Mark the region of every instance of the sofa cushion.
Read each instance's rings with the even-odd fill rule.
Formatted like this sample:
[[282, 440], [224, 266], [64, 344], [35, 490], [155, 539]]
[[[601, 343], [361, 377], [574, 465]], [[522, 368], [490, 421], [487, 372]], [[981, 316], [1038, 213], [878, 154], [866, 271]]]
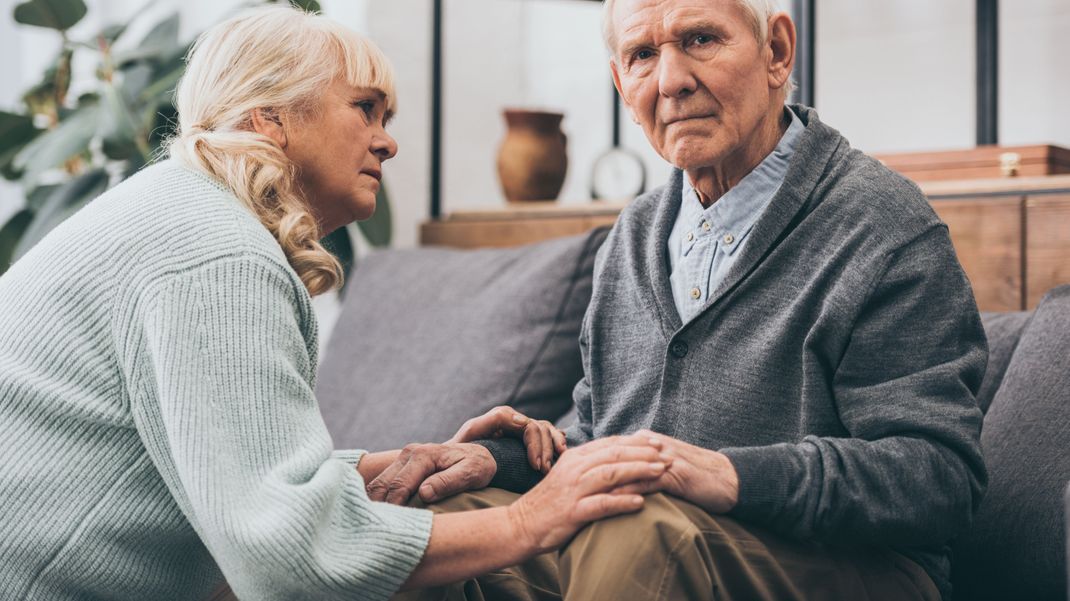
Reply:
[[1022, 331], [1032, 315], [1030, 310], [1020, 312], [1002, 312], [982, 313], [982, 318], [988, 342], [989, 354], [986, 372], [976, 400], [983, 412], [987, 412], [994, 396], [1001, 383], [1013, 353], [1017, 346]]
[[427, 248], [378, 252], [361, 260], [353, 274], [319, 372], [317, 396], [336, 447], [382, 450], [398, 448], [410, 442], [440, 442], [451, 437], [465, 420], [505, 403], [532, 417], [554, 420], [571, 408], [571, 390], [582, 375], [578, 341], [580, 324], [590, 298], [594, 256], [609, 228], [601, 228], [588, 234], [509, 249], [462, 250]]
[[989, 474], [989, 485], [970, 531], [954, 544], [953, 581], [956, 599], [1066, 599], [1065, 543], [1062, 492], [1070, 477], [1070, 328], [1070, 285], [1052, 290], [1040, 304], [1024, 329], [984, 421], [981, 438]]

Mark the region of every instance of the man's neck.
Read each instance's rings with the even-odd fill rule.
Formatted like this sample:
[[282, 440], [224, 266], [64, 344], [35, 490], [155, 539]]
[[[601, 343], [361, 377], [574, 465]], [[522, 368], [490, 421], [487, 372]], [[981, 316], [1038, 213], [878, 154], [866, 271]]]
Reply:
[[776, 118], [769, 116], [759, 126], [751, 141], [745, 144], [739, 152], [728, 157], [718, 165], [713, 165], [687, 171], [686, 175], [694, 188], [703, 207], [708, 208], [726, 193], [755, 168], [774, 150], [790, 124], [791, 118], [781, 106]]

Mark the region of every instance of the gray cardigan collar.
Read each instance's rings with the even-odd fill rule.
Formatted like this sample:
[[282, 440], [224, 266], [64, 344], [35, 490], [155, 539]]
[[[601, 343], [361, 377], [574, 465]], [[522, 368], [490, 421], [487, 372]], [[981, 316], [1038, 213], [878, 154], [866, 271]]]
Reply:
[[[813, 109], [798, 104], [788, 107], [797, 114], [806, 127], [800, 138], [784, 182], [756, 223], [737, 261], [696, 317], [688, 325], [698, 323], [731, 290], [753, 270], [776, 244], [791, 228], [793, 222], [807, 204], [836, 154], [845, 141], [837, 131], [823, 124]], [[645, 293], [652, 295], [666, 339], [671, 339], [682, 327], [681, 319], [675, 307], [669, 277], [670, 271], [667, 247], [667, 240], [677, 216], [682, 189], [683, 173], [680, 169], [674, 169], [668, 183], [662, 188], [655, 215], [653, 230], [644, 243], [650, 285]]]

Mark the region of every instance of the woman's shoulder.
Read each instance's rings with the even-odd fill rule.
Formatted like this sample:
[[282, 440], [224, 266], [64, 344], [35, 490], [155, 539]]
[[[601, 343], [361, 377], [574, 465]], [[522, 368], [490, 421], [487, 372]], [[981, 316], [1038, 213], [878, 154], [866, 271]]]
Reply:
[[148, 267], [154, 264], [202, 264], [213, 260], [247, 256], [287, 265], [285, 256], [274, 237], [230, 190], [207, 175], [171, 159], [148, 166], [110, 190], [94, 202], [97, 214], [116, 226], [112, 228], [120, 243], [143, 266]]

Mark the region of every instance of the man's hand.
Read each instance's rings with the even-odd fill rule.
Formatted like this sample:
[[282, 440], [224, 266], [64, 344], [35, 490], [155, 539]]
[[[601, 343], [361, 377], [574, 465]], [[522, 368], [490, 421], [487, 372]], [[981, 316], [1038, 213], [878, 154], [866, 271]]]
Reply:
[[403, 505], [417, 492], [423, 501], [430, 503], [463, 491], [483, 488], [487, 486], [496, 472], [497, 466], [489, 451], [483, 446], [464, 443], [448, 443], [444, 444], [416, 444], [405, 446], [396, 460], [367, 485], [368, 496], [371, 500]]
[[483, 415], [466, 421], [458, 431], [447, 443], [459, 443], [482, 439], [497, 438], [507, 435], [523, 438], [530, 466], [546, 475], [552, 466], [555, 455], [559, 455], [566, 450], [566, 442], [564, 434], [549, 422], [544, 420], [533, 420], [507, 406], [500, 406], [492, 409]]
[[661, 442], [662, 454], [673, 459], [668, 468], [659, 479], [626, 486], [617, 492], [625, 493], [634, 492], [645, 493], [661, 491], [682, 498], [715, 514], [725, 513], [732, 509], [738, 501], [739, 482], [737, 474], [729, 459], [721, 453], [688, 444], [671, 437], [641, 429], [635, 436], [646, 436]]

